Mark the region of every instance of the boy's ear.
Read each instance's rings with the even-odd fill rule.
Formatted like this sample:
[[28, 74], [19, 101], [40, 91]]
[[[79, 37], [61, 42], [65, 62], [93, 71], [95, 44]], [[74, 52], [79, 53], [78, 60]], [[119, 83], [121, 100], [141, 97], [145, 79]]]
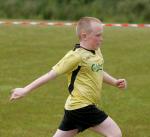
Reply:
[[82, 32], [81, 35], [80, 35], [82, 40], [86, 40], [87, 36], [88, 35], [84, 32]]

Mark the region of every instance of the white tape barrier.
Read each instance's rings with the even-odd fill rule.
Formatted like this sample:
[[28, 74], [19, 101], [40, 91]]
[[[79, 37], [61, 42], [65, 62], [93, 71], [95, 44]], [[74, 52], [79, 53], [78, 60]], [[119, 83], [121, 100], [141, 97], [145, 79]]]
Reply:
[[[35, 25], [50, 26], [72, 26], [76, 25], [76, 22], [46, 22], [42, 21], [38, 22], [39, 21], [35, 22], [37, 21], [0, 21], [0, 25], [31, 25], [35, 26]], [[150, 27], [150, 24], [129, 24], [127, 23], [119, 24], [113, 23], [115, 24], [111, 23], [113, 24], [105, 23], [107, 24], [103, 24], [103, 26], [110, 27]]]

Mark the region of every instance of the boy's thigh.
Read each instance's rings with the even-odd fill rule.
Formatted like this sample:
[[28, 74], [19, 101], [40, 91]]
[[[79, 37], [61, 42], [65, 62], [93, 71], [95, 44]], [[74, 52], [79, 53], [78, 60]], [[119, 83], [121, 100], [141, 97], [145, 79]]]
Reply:
[[112, 137], [122, 137], [122, 134], [120, 129], [118, 125], [109, 117], [106, 119], [100, 124], [96, 126], [90, 128], [91, 130], [101, 134], [107, 137], [111, 136]]
[[74, 137], [78, 132], [78, 130], [77, 129], [66, 131], [62, 131], [64, 130], [57, 129], [56, 133], [52, 136], [55, 137]]

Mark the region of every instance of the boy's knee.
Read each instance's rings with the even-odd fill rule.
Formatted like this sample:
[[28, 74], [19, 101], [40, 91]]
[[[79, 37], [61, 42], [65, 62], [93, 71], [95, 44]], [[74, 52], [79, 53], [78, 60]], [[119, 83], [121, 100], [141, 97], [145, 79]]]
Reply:
[[119, 129], [119, 131], [115, 132], [111, 135], [107, 136], [108, 137], [122, 137], [122, 133]]
[[114, 135], [111, 137], [122, 137], [122, 133], [119, 127], [118, 130], [117, 129], [115, 133], [114, 131]]
[[122, 137], [122, 133], [121, 132], [117, 132], [119, 133], [116, 133], [116, 135], [112, 137]]
[[122, 133], [121, 130], [119, 130], [116, 135], [116, 137], [122, 137]]

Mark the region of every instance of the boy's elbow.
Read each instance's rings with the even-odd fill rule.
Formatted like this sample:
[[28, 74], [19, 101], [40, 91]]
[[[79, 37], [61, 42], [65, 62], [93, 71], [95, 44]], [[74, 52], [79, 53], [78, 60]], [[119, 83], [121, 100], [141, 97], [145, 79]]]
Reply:
[[48, 72], [48, 75], [49, 79], [54, 79], [59, 75], [53, 70], [52, 70]]

